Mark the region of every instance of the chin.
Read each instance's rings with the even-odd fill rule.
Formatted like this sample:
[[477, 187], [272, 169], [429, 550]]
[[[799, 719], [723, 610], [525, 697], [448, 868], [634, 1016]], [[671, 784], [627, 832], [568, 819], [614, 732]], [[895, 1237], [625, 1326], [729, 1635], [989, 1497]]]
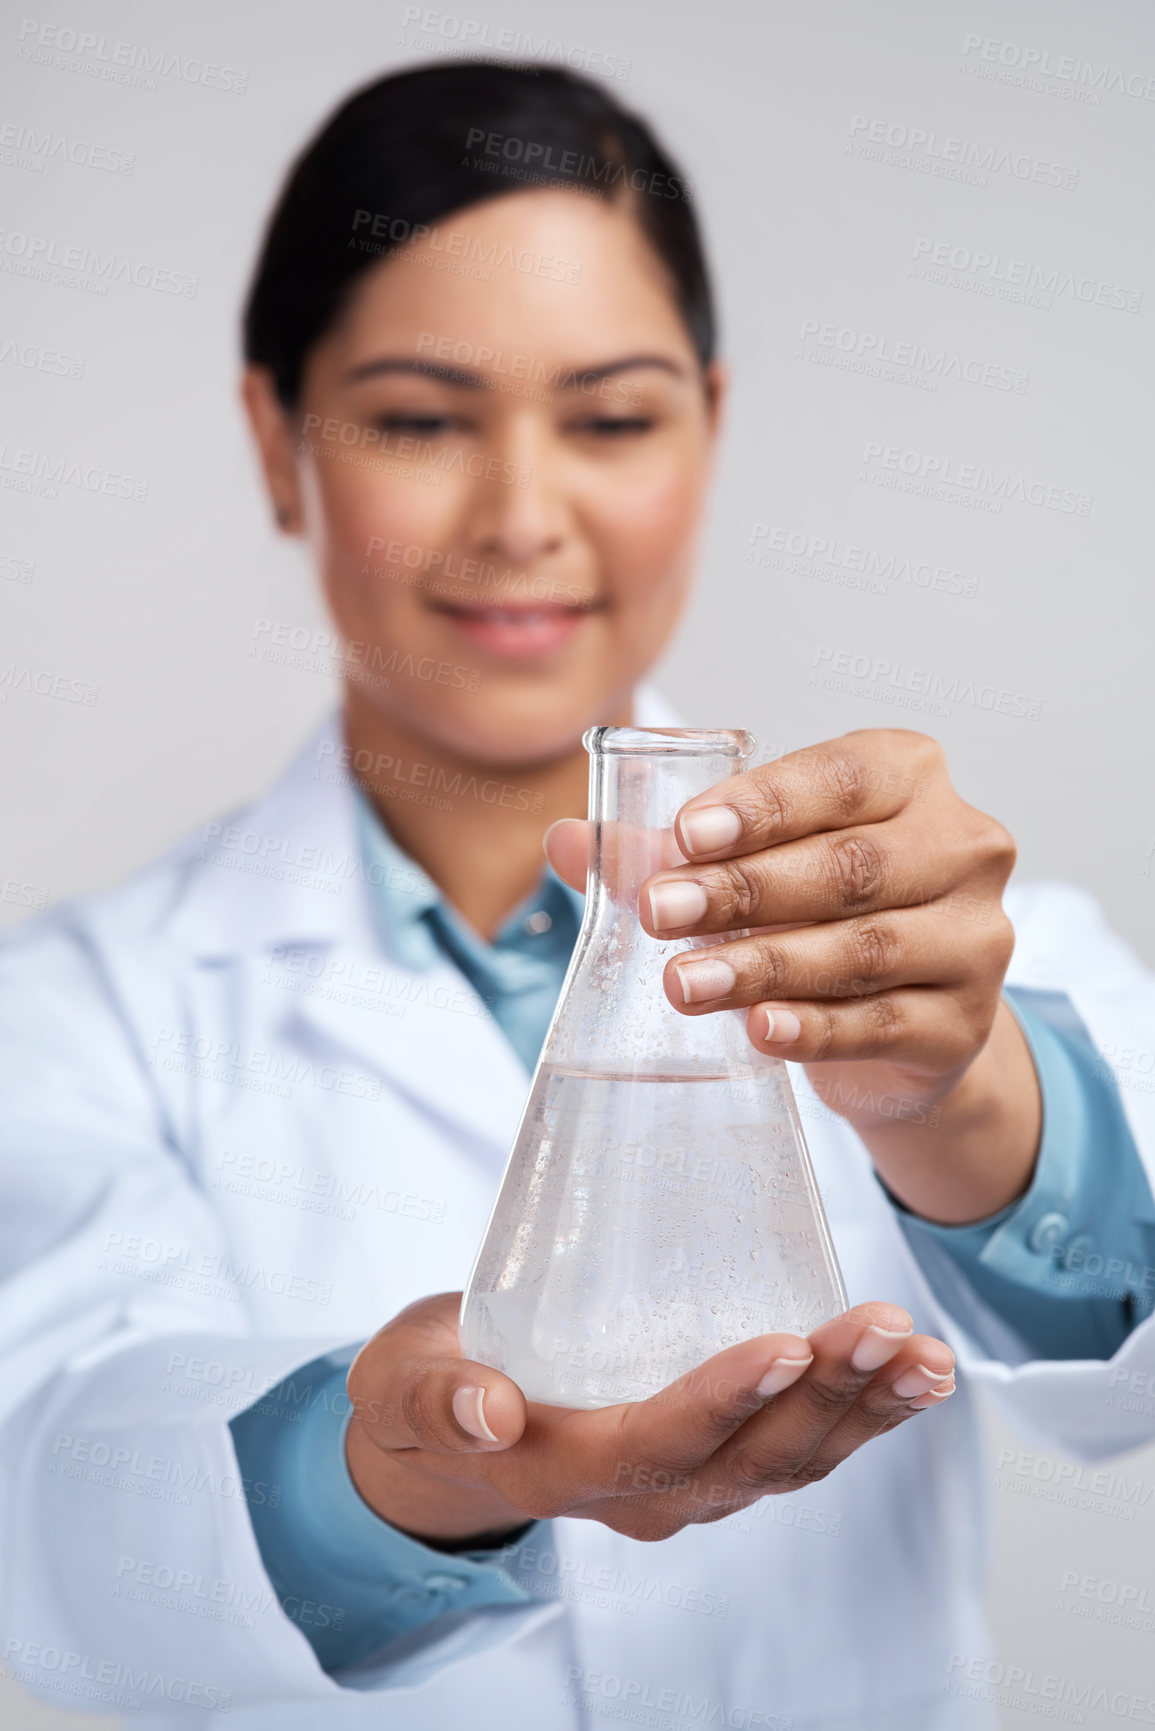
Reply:
[[446, 747], [472, 760], [497, 767], [545, 763], [578, 750], [585, 728], [621, 714], [621, 700], [582, 701], [578, 695], [566, 701], [548, 692], [512, 694], [507, 702], [487, 704], [484, 717], [462, 704], [448, 727], [444, 717], [436, 732]]

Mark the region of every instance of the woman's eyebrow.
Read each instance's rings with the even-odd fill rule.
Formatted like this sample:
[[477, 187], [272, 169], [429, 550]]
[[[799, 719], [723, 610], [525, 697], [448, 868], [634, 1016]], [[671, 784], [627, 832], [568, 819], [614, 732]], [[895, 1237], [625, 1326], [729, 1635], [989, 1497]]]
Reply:
[[[359, 364], [345, 374], [345, 383], [352, 383], [389, 373], [400, 373], [428, 377], [453, 385], [469, 388], [490, 388], [491, 382], [487, 374], [470, 369], [415, 357], [397, 356], [382, 356]], [[685, 378], [685, 369], [667, 356], [640, 354], [581, 369], [559, 367], [551, 371], [549, 379], [563, 389], [580, 389], [587, 384], [627, 371], [643, 368], [658, 368], [677, 378]]]
[[344, 374], [344, 382], [351, 383], [373, 376], [397, 372], [429, 377], [461, 386], [483, 388], [487, 382], [483, 375], [470, 370], [412, 357], [391, 357], [385, 356], [361, 363]]
[[565, 377], [565, 385], [580, 388], [583, 384], [612, 376], [618, 373], [643, 368], [658, 368], [677, 378], [685, 377], [685, 369], [670, 358], [662, 355], [640, 354], [573, 372]]

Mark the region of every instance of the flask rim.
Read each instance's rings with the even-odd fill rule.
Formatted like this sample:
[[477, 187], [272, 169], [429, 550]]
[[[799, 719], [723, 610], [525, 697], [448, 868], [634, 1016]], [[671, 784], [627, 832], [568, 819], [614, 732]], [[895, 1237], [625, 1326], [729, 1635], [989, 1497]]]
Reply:
[[756, 738], [747, 730], [594, 726], [584, 732], [582, 744], [591, 756], [618, 755], [658, 755], [688, 757], [721, 757], [738, 760], [751, 756], [756, 748]]

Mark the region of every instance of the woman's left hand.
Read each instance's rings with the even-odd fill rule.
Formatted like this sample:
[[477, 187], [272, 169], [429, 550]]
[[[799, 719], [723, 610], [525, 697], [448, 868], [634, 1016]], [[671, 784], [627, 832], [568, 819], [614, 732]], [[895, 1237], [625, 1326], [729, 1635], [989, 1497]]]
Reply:
[[[758, 1050], [805, 1064], [819, 1098], [858, 1128], [888, 1184], [915, 1210], [943, 1220], [975, 1219], [1004, 1206], [1029, 1183], [1040, 1133], [1038, 1088], [1026, 1043], [999, 994], [1014, 942], [1000, 899], [1015, 860], [1014, 840], [1000, 823], [965, 803], [951, 786], [943, 752], [933, 739], [910, 730], [860, 730], [735, 776], [685, 804], [675, 824], [677, 839], [690, 864], [652, 875], [639, 897], [639, 918], [650, 935], [667, 940], [750, 930], [750, 934], [672, 957], [663, 982], [671, 1005], [688, 1016], [744, 1007], [749, 1038]], [[550, 837], [559, 870], [569, 850], [562, 838]]]

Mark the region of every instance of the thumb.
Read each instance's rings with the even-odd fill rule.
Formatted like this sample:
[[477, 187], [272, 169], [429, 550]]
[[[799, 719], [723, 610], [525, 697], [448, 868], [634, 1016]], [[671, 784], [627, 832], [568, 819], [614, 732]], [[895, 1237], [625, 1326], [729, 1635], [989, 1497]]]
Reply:
[[[638, 889], [651, 873], [683, 866], [687, 862], [672, 829], [648, 828], [632, 823], [614, 821], [600, 823], [598, 844], [603, 875], [617, 883], [620, 892], [628, 882]], [[585, 891], [587, 884], [587, 870], [592, 863], [595, 844], [595, 827], [593, 823], [577, 819], [561, 819], [552, 824], [546, 832], [543, 843], [548, 860], [559, 877], [572, 888]]]
[[587, 821], [578, 819], [561, 819], [552, 824], [546, 832], [543, 845], [548, 861], [560, 878], [573, 889], [584, 892], [586, 888], [591, 826]]
[[464, 1358], [456, 1350], [456, 1332], [440, 1309], [441, 1300], [424, 1300], [408, 1309], [373, 1337], [355, 1358], [346, 1385], [356, 1419], [369, 1430], [376, 1445], [386, 1450], [422, 1449], [438, 1453], [500, 1452], [514, 1445], [523, 1435], [527, 1418], [525, 1398], [515, 1383], [498, 1370]]

